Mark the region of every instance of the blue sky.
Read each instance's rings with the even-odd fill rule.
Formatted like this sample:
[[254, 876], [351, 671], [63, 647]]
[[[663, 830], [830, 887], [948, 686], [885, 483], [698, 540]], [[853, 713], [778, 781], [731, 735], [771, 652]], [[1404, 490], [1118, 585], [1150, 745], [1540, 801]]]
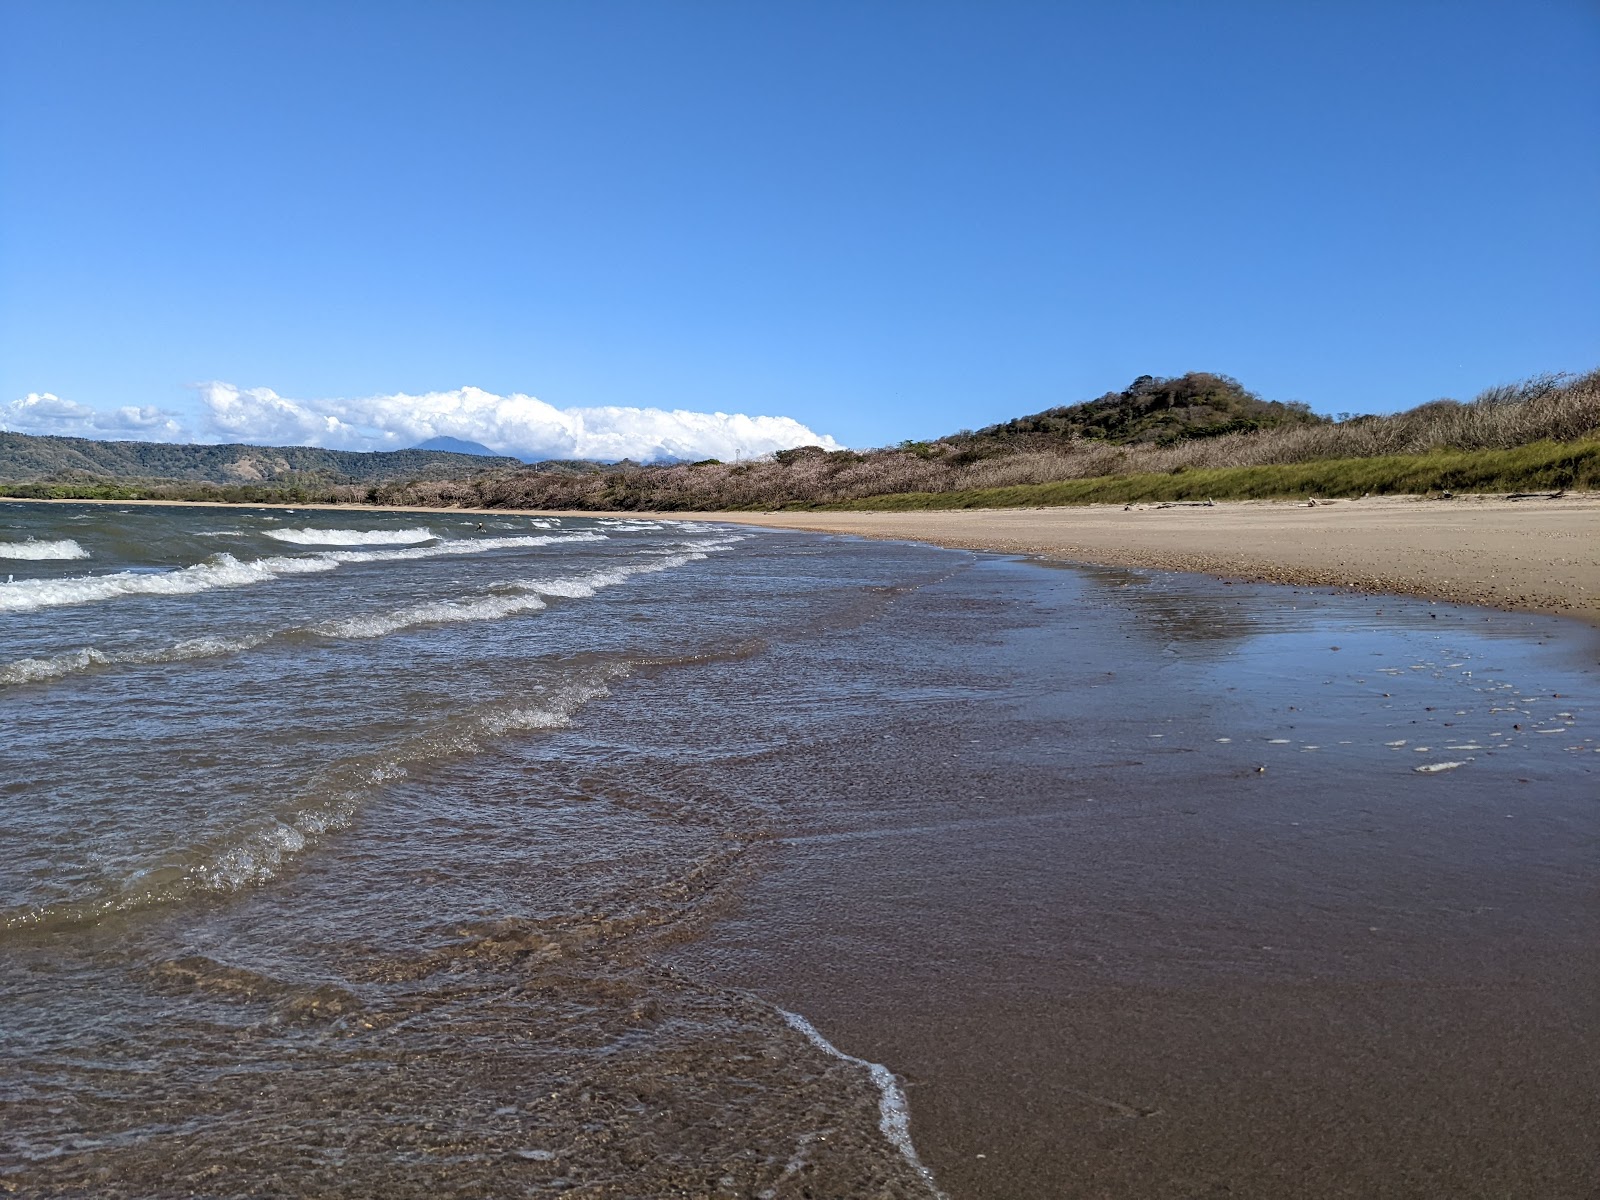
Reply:
[[[536, 396], [554, 413], [619, 406], [778, 416], [858, 447], [938, 434], [1101, 394], [1145, 373], [1228, 372], [1268, 398], [1305, 400], [1320, 411], [1384, 411], [1544, 371], [1600, 366], [1600, 6], [1588, 0], [1511, 3], [831, 3], [617, 2], [149, 3], [7, 0], [0, 15], [0, 408], [34, 393], [59, 398], [61, 431], [278, 440], [328, 418], [368, 433], [429, 393], [492, 397], [451, 411], [505, 416], [510, 395]], [[199, 385], [216, 382], [251, 400], [230, 426]], [[129, 420], [72, 417], [128, 407], [158, 410]], [[616, 431], [633, 418], [590, 413], [589, 428]]]

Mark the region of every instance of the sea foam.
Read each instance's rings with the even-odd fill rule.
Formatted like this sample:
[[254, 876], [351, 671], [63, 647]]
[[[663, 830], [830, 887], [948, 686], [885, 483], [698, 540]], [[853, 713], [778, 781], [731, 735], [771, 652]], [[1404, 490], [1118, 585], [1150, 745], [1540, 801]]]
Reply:
[[133, 571], [58, 579], [29, 579], [0, 584], [0, 613], [23, 612], [131, 596], [159, 597], [189, 595], [214, 589], [248, 586], [285, 576], [330, 571], [347, 564], [399, 561], [509, 549], [537, 547], [553, 543], [604, 540], [606, 535], [595, 533], [443, 540], [431, 545], [403, 549], [329, 551], [306, 556], [274, 556], [244, 562], [225, 552], [199, 564], [164, 572]]
[[296, 529], [264, 530], [265, 536], [279, 541], [300, 545], [354, 546], [378, 545], [410, 545], [435, 540], [437, 536], [431, 530], [424, 527], [396, 530], [323, 529], [309, 527]]
[[0, 542], [0, 559], [37, 561], [86, 559], [91, 555], [77, 541], [69, 539], [43, 541], [30, 538], [21, 542]]
[[781, 1009], [777, 1010], [787, 1024], [820, 1051], [837, 1059], [865, 1070], [879, 1092], [879, 1128], [883, 1135], [898, 1151], [937, 1200], [948, 1200], [939, 1188], [931, 1172], [920, 1160], [909, 1135], [910, 1115], [907, 1099], [894, 1074], [888, 1067], [845, 1053], [832, 1044], [802, 1015]]
[[[545, 597], [571, 599], [589, 598], [601, 590], [638, 575], [658, 573], [707, 557], [707, 552], [697, 549], [578, 575], [521, 581], [505, 585], [506, 591], [474, 596], [421, 602], [382, 613], [357, 615], [312, 626], [313, 631], [325, 636], [347, 638], [375, 638], [423, 625], [497, 620], [546, 608]], [[729, 543], [711, 544], [710, 549], [720, 549]]]

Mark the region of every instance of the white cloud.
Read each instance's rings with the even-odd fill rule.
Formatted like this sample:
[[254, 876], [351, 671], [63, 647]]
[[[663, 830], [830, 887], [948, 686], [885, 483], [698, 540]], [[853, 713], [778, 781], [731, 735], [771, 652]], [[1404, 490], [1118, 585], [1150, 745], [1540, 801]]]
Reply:
[[793, 418], [616, 406], [560, 409], [523, 393], [500, 396], [473, 387], [414, 395], [402, 393], [353, 399], [293, 400], [265, 388], [242, 389], [220, 381], [198, 387], [204, 418], [199, 432], [187, 430], [174, 414], [155, 408], [95, 409], [48, 394], [37, 394], [0, 406], [0, 427], [20, 432], [167, 441], [227, 441], [279, 445], [305, 445], [352, 450], [395, 450], [442, 436], [480, 443], [493, 451], [530, 459], [562, 458], [650, 460], [753, 457], [805, 444], [841, 449], [833, 438], [816, 433]]
[[153, 407], [126, 406], [110, 410], [99, 410], [47, 393], [31, 393], [25, 397], [0, 406], [0, 428], [17, 432], [93, 438], [165, 441], [179, 440], [187, 435], [175, 414]]
[[814, 444], [837, 450], [840, 444], [791, 418], [627, 407], [558, 408], [523, 393], [501, 396], [473, 387], [414, 395], [402, 393], [349, 400], [291, 400], [265, 388], [241, 389], [218, 381], [199, 389], [210, 431], [220, 438], [358, 450], [399, 449], [442, 436], [478, 442], [497, 452], [528, 458], [635, 459], [752, 457], [800, 445]]

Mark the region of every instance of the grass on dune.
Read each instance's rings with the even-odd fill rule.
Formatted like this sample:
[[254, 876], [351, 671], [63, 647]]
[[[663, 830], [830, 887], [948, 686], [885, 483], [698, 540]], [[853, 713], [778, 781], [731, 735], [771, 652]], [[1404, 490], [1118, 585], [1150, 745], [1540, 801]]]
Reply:
[[1366, 494], [1424, 494], [1442, 491], [1469, 493], [1600, 489], [1600, 442], [1561, 443], [1541, 442], [1509, 449], [1468, 451], [1439, 450], [1423, 454], [1337, 459], [1302, 463], [1117, 475], [1006, 487], [937, 493], [899, 493], [811, 507], [821, 511], [875, 511], [1052, 506], [1081, 504], [1360, 496]]

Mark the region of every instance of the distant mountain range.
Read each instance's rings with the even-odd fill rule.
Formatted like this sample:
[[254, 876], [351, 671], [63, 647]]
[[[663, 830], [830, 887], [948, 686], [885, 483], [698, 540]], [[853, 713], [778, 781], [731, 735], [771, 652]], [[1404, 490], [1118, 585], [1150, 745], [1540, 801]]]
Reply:
[[227, 484], [302, 482], [370, 484], [413, 479], [449, 480], [523, 467], [519, 459], [497, 455], [475, 443], [440, 437], [413, 449], [383, 452], [353, 452], [304, 447], [268, 447], [239, 444], [208, 445], [99, 440], [0, 431], [0, 482], [74, 482], [106, 479]]

